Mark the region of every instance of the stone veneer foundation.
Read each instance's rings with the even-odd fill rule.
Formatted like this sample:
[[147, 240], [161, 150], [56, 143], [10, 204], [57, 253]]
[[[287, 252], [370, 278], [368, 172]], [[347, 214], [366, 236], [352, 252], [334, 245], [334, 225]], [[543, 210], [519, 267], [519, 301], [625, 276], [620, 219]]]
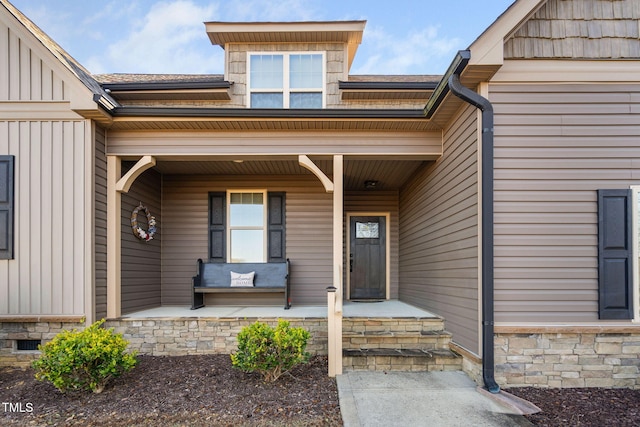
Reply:
[[640, 330], [636, 327], [602, 327], [566, 328], [562, 327], [524, 328], [496, 327], [495, 344], [495, 380], [504, 388], [530, 386], [558, 388], [583, 387], [610, 387], [640, 389]]
[[[115, 332], [121, 333], [130, 343], [129, 348], [142, 354], [158, 356], [175, 356], [199, 354], [230, 354], [237, 349], [237, 342], [236, 337], [242, 328], [258, 321], [264, 322], [274, 327], [278, 324], [278, 319], [244, 318], [199, 318], [195, 319], [175, 318], [125, 318], [114, 320], [107, 320], [105, 326], [114, 328]], [[310, 332], [311, 336], [306, 349], [313, 355], [327, 355], [327, 320], [323, 318], [286, 318], [292, 327], [301, 327]]]
[[40, 351], [17, 351], [16, 340], [41, 340], [43, 344], [51, 339], [60, 332], [64, 330], [80, 329], [84, 328], [84, 319], [81, 317], [75, 317], [43, 316], [41, 317], [33, 317], [4, 319], [0, 318], [0, 366], [13, 366], [26, 367], [35, 359], [40, 355]]

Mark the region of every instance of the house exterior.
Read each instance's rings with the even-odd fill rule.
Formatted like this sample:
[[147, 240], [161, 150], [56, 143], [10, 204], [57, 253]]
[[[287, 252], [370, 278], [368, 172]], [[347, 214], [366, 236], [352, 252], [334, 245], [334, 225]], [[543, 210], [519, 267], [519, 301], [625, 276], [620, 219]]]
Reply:
[[[348, 72], [364, 33], [365, 21], [282, 23], [205, 23], [206, 32], [214, 47], [225, 50], [225, 75], [92, 75], [6, 0], [0, 0], [0, 157], [2, 199], [0, 207], [0, 364], [23, 361], [17, 346], [21, 340], [46, 339], [59, 330], [164, 305], [190, 305], [197, 258], [215, 262], [291, 260], [291, 298], [294, 305], [326, 305], [330, 375], [341, 373], [342, 300], [399, 300], [442, 316], [453, 341], [451, 347], [464, 358], [464, 369], [490, 388], [529, 385], [557, 387], [639, 387], [640, 319], [638, 190], [640, 186], [640, 2], [636, 0], [517, 0], [467, 49], [459, 53], [443, 76], [356, 76]], [[278, 298], [229, 294], [206, 299], [207, 304], [280, 305]], [[132, 219], [148, 234], [152, 215], [157, 225], [151, 241], [132, 233]], [[271, 222], [275, 211], [285, 220]]]

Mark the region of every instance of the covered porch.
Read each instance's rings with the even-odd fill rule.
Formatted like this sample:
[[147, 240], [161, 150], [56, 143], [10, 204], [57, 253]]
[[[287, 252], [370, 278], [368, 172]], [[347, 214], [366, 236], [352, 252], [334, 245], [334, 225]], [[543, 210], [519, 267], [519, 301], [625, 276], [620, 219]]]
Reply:
[[[108, 321], [108, 326], [113, 327], [130, 341], [132, 348], [143, 354], [173, 356], [214, 353], [229, 354], [236, 350], [237, 343], [235, 337], [241, 328], [257, 321], [274, 325], [281, 319], [289, 321], [292, 326], [305, 328], [311, 335], [307, 349], [313, 355], [331, 355], [329, 348], [329, 314], [326, 306], [292, 306], [290, 310], [272, 306], [212, 306], [193, 311], [187, 306], [164, 306], [135, 312]], [[377, 370], [422, 371], [462, 370], [462, 360], [459, 355], [451, 351], [451, 335], [444, 330], [444, 322], [441, 317], [412, 305], [395, 300], [365, 303], [346, 301], [343, 306], [342, 315], [339, 365], [341, 370]]]

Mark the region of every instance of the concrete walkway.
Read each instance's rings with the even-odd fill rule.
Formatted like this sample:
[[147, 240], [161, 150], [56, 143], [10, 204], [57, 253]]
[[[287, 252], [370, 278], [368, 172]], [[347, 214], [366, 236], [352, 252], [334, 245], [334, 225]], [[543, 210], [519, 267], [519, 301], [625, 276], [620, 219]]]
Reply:
[[465, 373], [459, 371], [445, 372], [383, 372], [355, 371], [337, 376], [340, 405], [345, 427], [406, 427], [475, 426], [532, 426], [514, 407], [500, 403], [492, 397], [478, 391], [477, 386]]

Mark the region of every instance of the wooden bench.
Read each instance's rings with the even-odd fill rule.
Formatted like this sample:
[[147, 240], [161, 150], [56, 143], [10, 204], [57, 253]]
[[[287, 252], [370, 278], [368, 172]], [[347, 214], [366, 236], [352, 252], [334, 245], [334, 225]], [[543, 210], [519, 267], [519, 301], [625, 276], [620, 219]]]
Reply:
[[[193, 293], [192, 298], [192, 310], [204, 307], [204, 298], [206, 293], [283, 293], [285, 302], [284, 309], [290, 309], [289, 288], [289, 261], [273, 263], [207, 263], [198, 258], [197, 263], [197, 275], [192, 278]], [[231, 272], [245, 274], [255, 272], [253, 286], [231, 287]]]

